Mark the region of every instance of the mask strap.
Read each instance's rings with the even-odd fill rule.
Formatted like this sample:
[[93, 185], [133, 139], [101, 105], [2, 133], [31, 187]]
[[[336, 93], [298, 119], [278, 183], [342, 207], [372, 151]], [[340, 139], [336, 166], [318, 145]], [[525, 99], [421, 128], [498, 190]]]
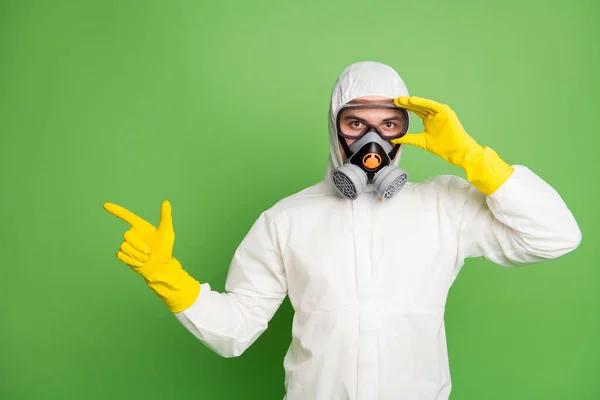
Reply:
[[338, 140], [341, 145], [343, 150], [344, 150], [346, 156], [346, 160], [350, 158], [354, 153], [350, 150], [348, 144], [347, 146], [346, 140], [342, 136], [338, 134]]

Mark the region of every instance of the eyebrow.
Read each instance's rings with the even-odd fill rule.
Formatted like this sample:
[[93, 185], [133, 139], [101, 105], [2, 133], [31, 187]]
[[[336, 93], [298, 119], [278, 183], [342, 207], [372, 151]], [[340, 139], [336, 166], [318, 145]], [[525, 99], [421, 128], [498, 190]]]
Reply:
[[366, 120], [355, 115], [351, 114], [347, 115], [346, 115], [341, 119], [346, 120], [352, 119], [354, 120], [358, 120], [362, 122], [367, 122]]

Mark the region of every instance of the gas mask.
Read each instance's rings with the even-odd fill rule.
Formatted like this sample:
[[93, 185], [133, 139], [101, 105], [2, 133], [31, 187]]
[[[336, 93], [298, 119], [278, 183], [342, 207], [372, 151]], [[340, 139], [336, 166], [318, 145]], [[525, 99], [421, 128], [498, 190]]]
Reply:
[[[332, 171], [332, 180], [339, 193], [346, 198], [354, 200], [369, 184], [373, 184], [374, 188], [380, 197], [385, 200], [394, 197], [402, 188], [407, 181], [408, 173], [394, 165], [394, 160], [400, 145], [391, 145], [390, 140], [404, 136], [408, 130], [408, 112], [389, 103], [374, 104], [355, 104], [349, 103], [338, 112], [337, 124], [338, 138], [346, 157], [346, 162]], [[394, 109], [393, 117], [383, 119], [380, 125], [369, 124], [364, 120], [353, 114], [350, 110], [365, 109], [382, 109]], [[345, 139], [354, 140], [349, 146]]]

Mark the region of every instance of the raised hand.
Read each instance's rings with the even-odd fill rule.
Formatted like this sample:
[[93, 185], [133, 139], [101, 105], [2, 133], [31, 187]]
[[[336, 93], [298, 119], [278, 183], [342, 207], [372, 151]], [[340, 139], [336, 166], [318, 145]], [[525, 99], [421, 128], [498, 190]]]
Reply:
[[413, 134], [409, 133], [398, 139], [390, 140], [395, 144], [408, 144], [421, 148], [441, 157], [451, 164], [461, 167], [466, 172], [467, 178], [474, 186], [487, 195], [491, 194], [501, 186], [511, 175], [513, 171], [513, 167], [504, 162], [491, 148], [479, 145], [471, 136], [467, 134], [454, 111], [448, 106], [435, 101], [414, 96], [402, 96], [394, 99], [394, 104], [398, 107], [406, 109], [414, 113], [422, 119], [425, 130], [421, 133]]
[[395, 105], [413, 112], [422, 119], [425, 130], [421, 133], [409, 133], [398, 139], [392, 140], [393, 144], [405, 143], [421, 148], [441, 157], [453, 165], [462, 166], [465, 158], [480, 151], [482, 147], [477, 144], [475, 140], [466, 133], [454, 111], [447, 106], [431, 100], [418, 97], [408, 97], [402, 96], [394, 100]]

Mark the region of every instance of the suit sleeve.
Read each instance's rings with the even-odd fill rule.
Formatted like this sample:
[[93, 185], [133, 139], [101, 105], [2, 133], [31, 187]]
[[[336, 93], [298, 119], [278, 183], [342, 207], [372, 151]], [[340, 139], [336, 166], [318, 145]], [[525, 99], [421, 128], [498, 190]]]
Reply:
[[175, 315], [185, 328], [209, 348], [223, 357], [237, 357], [250, 347], [267, 328], [269, 322], [283, 301], [287, 293], [287, 282], [276, 230], [274, 222], [263, 213], [254, 224], [237, 249], [229, 269], [224, 293], [213, 291], [208, 283], [202, 284], [199, 296], [193, 305], [186, 310]]
[[472, 186], [468, 185], [459, 219], [459, 252], [464, 258], [483, 257], [492, 262], [504, 266], [515, 266], [555, 259], [576, 249], [581, 241], [581, 232], [574, 217], [559, 194], [547, 183], [527, 168], [522, 166], [515, 166], [513, 173], [504, 184], [488, 197]]

